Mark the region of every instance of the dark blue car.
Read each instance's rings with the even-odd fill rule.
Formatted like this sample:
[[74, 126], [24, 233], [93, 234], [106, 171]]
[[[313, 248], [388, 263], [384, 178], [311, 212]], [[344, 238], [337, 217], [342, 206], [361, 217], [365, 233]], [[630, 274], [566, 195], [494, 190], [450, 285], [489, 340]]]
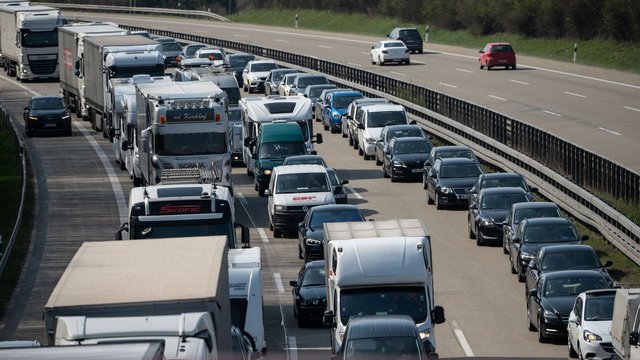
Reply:
[[341, 121], [342, 115], [346, 112], [347, 108], [352, 101], [365, 97], [358, 91], [348, 90], [346, 91], [340, 91], [332, 92], [329, 96], [326, 103], [325, 103], [322, 115], [322, 121], [325, 130], [331, 130], [331, 133], [336, 133], [341, 132]]

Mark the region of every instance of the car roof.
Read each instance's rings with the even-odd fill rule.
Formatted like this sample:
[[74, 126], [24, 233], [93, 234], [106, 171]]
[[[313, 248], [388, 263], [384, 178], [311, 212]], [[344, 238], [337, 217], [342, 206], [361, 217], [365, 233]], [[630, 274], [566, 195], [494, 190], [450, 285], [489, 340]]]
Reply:
[[382, 103], [376, 103], [372, 104], [362, 105], [362, 109], [368, 112], [373, 112], [394, 111], [405, 111], [405, 108], [401, 105]]
[[390, 129], [386, 131], [396, 130], [400, 130], [416, 128], [422, 130], [422, 129], [419, 125], [415, 124], [398, 124], [394, 125], [387, 125], [383, 128], [388, 129]]
[[357, 339], [383, 337], [417, 337], [418, 333], [415, 323], [410, 317], [403, 315], [373, 315], [367, 316], [354, 317], [350, 319], [348, 324], [349, 330], [348, 334], [350, 339]]
[[524, 189], [520, 187], [493, 187], [491, 188], [485, 188], [481, 190], [481, 194], [487, 195], [488, 194], [494, 194], [515, 193], [526, 193]]
[[297, 164], [295, 165], [285, 165], [277, 166], [274, 170], [281, 174], [288, 174], [309, 173], [327, 173], [324, 167], [320, 165], [312, 164]]
[[570, 220], [565, 218], [559, 217], [541, 217], [537, 218], [529, 218], [522, 220], [522, 222], [526, 222], [530, 225], [542, 225], [565, 224], [573, 224]]
[[363, 105], [368, 103], [375, 104], [380, 104], [391, 103], [388, 99], [382, 98], [377, 98], [363, 97], [365, 98], [355, 99], [353, 102], [357, 105]]
[[255, 58], [255, 55], [250, 53], [246, 53], [242, 52], [244, 53], [239, 53], [227, 54], [228, 59], [229, 58], [235, 57], [239, 57], [254, 56]]
[[294, 69], [290, 68], [276, 68], [278, 69], [273, 69], [269, 71], [272, 72], [278, 72], [293, 73], [297, 73], [298, 71]]
[[615, 296], [618, 290], [614, 289], [597, 289], [595, 290], [591, 290], [585, 291], [585, 297], [589, 297], [593, 298], [596, 297]]
[[503, 45], [507, 45], [511, 46], [511, 44], [507, 42], [490, 42], [486, 44], [492, 46]]
[[514, 209], [535, 208], [559, 208], [556, 203], [550, 202], [527, 202], [523, 203], [517, 203], [513, 204]]
[[476, 160], [463, 157], [457, 157], [455, 158], [438, 158], [437, 160], [441, 161], [443, 165], [444, 164], [453, 164], [470, 163], [477, 164]]
[[540, 250], [545, 254], [552, 253], [575, 252], [596, 252], [590, 245], [580, 244], [576, 244], [574, 245], [561, 245], [545, 246]]
[[252, 60], [247, 63], [254, 64], [270, 63], [274, 63], [275, 65], [275, 61], [273, 60]]
[[324, 158], [320, 155], [316, 155], [308, 154], [306, 155], [294, 155], [288, 156], [284, 159], [286, 160], [288, 159], [292, 160], [309, 159], [309, 160], [314, 159], [320, 159], [324, 161]]
[[340, 89], [340, 90], [333, 92], [331, 92], [333, 97], [343, 97], [355, 95], [362, 95], [361, 91], [353, 90]]
[[60, 99], [64, 98], [62, 96], [54, 95], [39, 95], [38, 96], [34, 96], [30, 99], [32, 100], [37, 99]]
[[401, 30], [418, 30], [414, 27], [397, 27], [394, 29]]
[[417, 136], [413, 136], [409, 137], [395, 137], [391, 140], [394, 140], [397, 145], [397, 143], [406, 142], [414, 142], [418, 141], [423, 142], [428, 142], [428, 140], [426, 138]]
[[517, 177], [518, 178], [523, 178], [523, 177], [520, 173], [512, 172], [495, 172], [493, 173], [486, 173], [482, 175], [483, 179], [505, 178]]
[[435, 152], [444, 151], [449, 151], [468, 150], [473, 151], [472, 149], [466, 146], [456, 145], [452, 145], [448, 146], [438, 146], [433, 148], [433, 149]]
[[322, 211], [332, 211], [343, 210], [356, 211], [360, 212], [359, 208], [355, 205], [351, 204], [325, 204], [327, 205], [323, 205], [315, 206], [310, 208], [309, 211], [315, 212]]
[[581, 277], [587, 276], [604, 278], [600, 271], [588, 270], [559, 270], [561, 271], [546, 272], [542, 273], [541, 278], [543, 277], [547, 279], [555, 279], [580, 276]]

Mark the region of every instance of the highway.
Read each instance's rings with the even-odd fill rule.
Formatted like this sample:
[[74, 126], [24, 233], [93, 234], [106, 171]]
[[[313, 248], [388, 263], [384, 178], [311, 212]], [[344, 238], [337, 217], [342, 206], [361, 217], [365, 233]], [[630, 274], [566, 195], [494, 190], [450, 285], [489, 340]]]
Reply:
[[[326, 142], [317, 146], [319, 152], [342, 177], [350, 181], [350, 203], [357, 204], [368, 218], [375, 220], [418, 217], [427, 224], [433, 243], [436, 304], [444, 306], [447, 322], [436, 327], [437, 346], [441, 357], [482, 356], [521, 356], [566, 357], [566, 344], [539, 344], [535, 334], [527, 330], [523, 287], [509, 271], [507, 259], [499, 247], [478, 247], [467, 236], [466, 210], [436, 210], [434, 206], [428, 205], [420, 183], [390, 183], [373, 161], [364, 161], [339, 135], [326, 132], [316, 125], [316, 132], [323, 132]], [[20, 284], [0, 328], [0, 339], [45, 339], [41, 316], [44, 304], [71, 257], [83, 241], [109, 240], [126, 216], [126, 197], [132, 185], [126, 173], [118, 169], [113, 160], [112, 144], [90, 129], [89, 123], [74, 119], [73, 137], [35, 137], [27, 140], [28, 152], [37, 182], [37, 210], [32, 248]], [[631, 144], [632, 123], [640, 114], [623, 107], [638, 107], [638, 89], [617, 83], [638, 86], [637, 76], [600, 70], [592, 76], [612, 81], [606, 82], [569, 75], [559, 80], [553, 78], [562, 74], [539, 70], [480, 72], [471, 58], [450, 55], [459, 48], [440, 52], [414, 56], [413, 60], [427, 63], [401, 67], [387, 67], [375, 70], [401, 73], [428, 86], [440, 86], [453, 96], [482, 98], [478, 103], [495, 103], [499, 110], [517, 117], [526, 115], [555, 131], [570, 130], [564, 136], [584, 137], [605, 150], [632, 153], [638, 149], [624, 144], [628, 140]], [[291, 292], [287, 282], [294, 279], [302, 263], [297, 257], [297, 239], [274, 238], [268, 228], [265, 199], [258, 197], [244, 168], [234, 168], [233, 180], [236, 186], [236, 208], [238, 220], [251, 227], [252, 244], [262, 249], [268, 359], [295, 359], [328, 355], [329, 331], [319, 327], [299, 329], [293, 317]], [[300, 53], [329, 56], [369, 67], [366, 44], [374, 42], [371, 38], [349, 36], [352, 40], [344, 40], [334, 35], [306, 32], [309, 42], [303, 43], [288, 31], [278, 30], [245, 32], [233, 24], [203, 23], [193, 31], [205, 31], [204, 35], [221, 37], [291, 50], [294, 45]], [[57, 94], [59, 89], [58, 83], [35, 83], [21, 84], [2, 75], [0, 79], [0, 102], [19, 120], [27, 99], [34, 94]], [[586, 113], [595, 101], [602, 112], [610, 111], [606, 121], [626, 128], [617, 135], [596, 129], [594, 125], [603, 125], [595, 115], [580, 121], [569, 120], [570, 108]], [[181, 19], [160, 19], [150, 22], [145, 18], [135, 20], [135, 24], [171, 28], [180, 32]], [[582, 97], [565, 102], [553, 93], [564, 91], [589, 96], [581, 105], [573, 104]], [[531, 65], [565, 71], [566, 65], [531, 59]], [[617, 146], [595, 141], [614, 135]], [[563, 116], [545, 120], [543, 108]], [[486, 91], [476, 93], [469, 88], [481, 85]], [[125, 16], [117, 15], [112, 20], [132, 21]], [[540, 94], [531, 97], [531, 88], [537, 88]], [[539, 83], [553, 83], [547, 91]], [[487, 95], [513, 100], [498, 100]], [[583, 119], [581, 115], [571, 115], [575, 119]], [[506, 87], [494, 86], [497, 81]], [[586, 74], [589, 69], [578, 68]]]

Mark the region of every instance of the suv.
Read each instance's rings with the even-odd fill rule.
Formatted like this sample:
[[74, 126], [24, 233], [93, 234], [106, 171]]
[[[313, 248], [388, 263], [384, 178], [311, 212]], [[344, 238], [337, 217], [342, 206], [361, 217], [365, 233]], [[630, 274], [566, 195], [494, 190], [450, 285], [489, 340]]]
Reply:
[[382, 98], [370, 98], [366, 97], [360, 99], [354, 100], [348, 107], [345, 113], [342, 117], [342, 132], [343, 136], [348, 138], [349, 145], [356, 149], [358, 148], [358, 140], [357, 121], [355, 118], [356, 113], [362, 106], [376, 104], [391, 104], [390, 100]]
[[366, 105], [359, 109], [356, 114], [358, 139], [358, 154], [364, 156], [365, 161], [371, 159], [375, 156], [375, 145], [377, 140], [380, 136], [382, 130], [385, 126], [394, 125], [409, 124], [408, 119], [403, 105], [387, 104], [378, 104], [376, 105]]
[[339, 133], [341, 130], [341, 120], [342, 116], [346, 111], [350, 103], [357, 99], [364, 98], [361, 92], [353, 90], [342, 90], [329, 93], [324, 103], [323, 102], [324, 108], [322, 114], [322, 121], [324, 130], [329, 130], [333, 133]]
[[393, 29], [387, 37], [394, 40], [399, 40], [403, 41], [406, 46], [410, 51], [412, 53], [423, 53], [423, 42], [422, 38], [420, 34], [416, 28], [406, 28], [398, 27]]
[[272, 60], [254, 60], [248, 62], [243, 71], [242, 76], [243, 81], [242, 82], [243, 90], [249, 93], [255, 90], [259, 92], [264, 92], [265, 81], [271, 70], [278, 68], [278, 65]]

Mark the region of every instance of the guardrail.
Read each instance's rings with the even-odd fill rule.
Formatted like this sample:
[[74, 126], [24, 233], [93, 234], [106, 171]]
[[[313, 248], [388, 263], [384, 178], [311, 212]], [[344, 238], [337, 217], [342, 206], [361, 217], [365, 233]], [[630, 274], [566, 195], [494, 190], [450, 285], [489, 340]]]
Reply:
[[22, 170], [21, 174], [22, 178], [21, 194], [17, 217], [9, 240], [6, 245], [2, 244], [2, 239], [0, 236], [0, 273], [1, 275], [9, 259], [19, 230], [22, 223], [26, 191], [26, 160], [24, 154], [24, 145], [22, 140], [18, 135], [16, 128], [8, 112], [2, 107], [0, 107], [0, 121], [2, 121], [3, 126], [9, 130], [11, 134], [12, 143], [15, 145], [21, 160], [21, 164]]

